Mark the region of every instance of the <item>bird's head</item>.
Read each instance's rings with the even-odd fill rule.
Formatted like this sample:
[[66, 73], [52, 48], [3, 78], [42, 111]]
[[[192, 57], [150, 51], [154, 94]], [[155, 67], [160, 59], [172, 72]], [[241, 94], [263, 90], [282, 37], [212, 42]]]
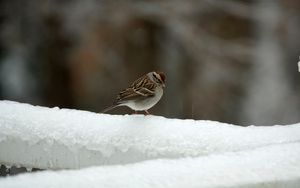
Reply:
[[164, 73], [159, 71], [153, 71], [155, 72], [151, 72], [150, 75], [151, 76], [153, 81], [159, 85], [162, 85], [160, 86], [165, 87], [165, 83], [166, 77]]

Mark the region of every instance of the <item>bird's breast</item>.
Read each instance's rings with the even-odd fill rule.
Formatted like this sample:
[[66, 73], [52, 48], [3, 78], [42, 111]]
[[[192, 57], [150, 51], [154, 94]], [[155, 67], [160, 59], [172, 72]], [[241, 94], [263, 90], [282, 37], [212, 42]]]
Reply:
[[155, 89], [155, 93], [154, 96], [146, 98], [139, 100], [132, 101], [127, 103], [126, 106], [127, 106], [134, 110], [139, 111], [147, 110], [154, 106], [161, 98], [163, 94], [163, 89], [162, 87], [158, 87]]

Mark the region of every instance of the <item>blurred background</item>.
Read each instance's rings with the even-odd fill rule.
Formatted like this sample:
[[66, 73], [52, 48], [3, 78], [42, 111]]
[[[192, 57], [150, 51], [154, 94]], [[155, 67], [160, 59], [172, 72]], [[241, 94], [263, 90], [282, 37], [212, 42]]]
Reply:
[[[16, 101], [51, 107], [71, 108], [98, 112], [112, 104], [118, 92], [140, 76], [153, 70], [161, 70], [167, 74], [167, 86], [162, 100], [150, 110], [151, 113], [171, 118], [188, 118], [214, 120], [241, 125], [262, 125], [289, 124], [300, 122], [300, 74], [297, 70], [297, 64], [300, 53], [300, 0], [228, 0], [224, 1], [210, 0], [163, 1], [159, 0], [147, 1], [128, 0], [118, 1], [92, 0], [33, 0], [29, 1], [19, 0], [0, 0], [0, 99]], [[113, 114], [132, 113], [128, 108], [122, 107], [109, 112]]]

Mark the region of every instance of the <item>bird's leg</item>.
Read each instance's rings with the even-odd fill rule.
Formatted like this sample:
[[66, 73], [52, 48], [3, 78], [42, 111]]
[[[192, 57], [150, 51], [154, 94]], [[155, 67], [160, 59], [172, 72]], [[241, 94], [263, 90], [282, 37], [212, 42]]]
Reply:
[[138, 114], [137, 111], [135, 111], [131, 114]]
[[150, 113], [146, 110], [144, 110], [146, 114], [144, 115], [150, 115]]

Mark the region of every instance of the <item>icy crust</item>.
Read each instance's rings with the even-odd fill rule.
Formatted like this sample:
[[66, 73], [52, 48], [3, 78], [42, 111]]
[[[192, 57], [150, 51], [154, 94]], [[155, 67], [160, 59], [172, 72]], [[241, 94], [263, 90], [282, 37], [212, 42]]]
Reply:
[[223, 187], [230, 188], [243, 188], [247, 187], [256, 188], [272, 188], [276, 187], [293, 188], [299, 188], [300, 182], [300, 143], [289, 143], [263, 147], [251, 150], [224, 153], [193, 158], [171, 159], [160, 159], [132, 164], [122, 165], [115, 165], [99, 167], [91, 167], [86, 169], [63, 171], [47, 171], [38, 173], [26, 174], [0, 179], [0, 184], [6, 188], [16, 188], [20, 187], [29, 188], [35, 187], [46, 188], [57, 188], [61, 187], [84, 188], [102, 187], [109, 188], [123, 187], [138, 188], [185, 188], [193, 187], [210, 188], [219, 188]]
[[171, 119], [155, 116], [133, 115], [114, 115], [100, 114], [84, 111], [41, 107], [7, 101], [0, 101], [0, 163], [7, 165], [18, 165], [30, 168], [53, 169], [73, 169], [98, 165], [122, 164], [133, 163], [151, 159], [168, 158], [196, 157], [206, 155], [217, 154], [225, 152], [247, 150], [268, 146], [296, 142], [300, 142], [300, 124], [285, 126], [259, 127], [242, 127], [211, 121], [202, 121]]

